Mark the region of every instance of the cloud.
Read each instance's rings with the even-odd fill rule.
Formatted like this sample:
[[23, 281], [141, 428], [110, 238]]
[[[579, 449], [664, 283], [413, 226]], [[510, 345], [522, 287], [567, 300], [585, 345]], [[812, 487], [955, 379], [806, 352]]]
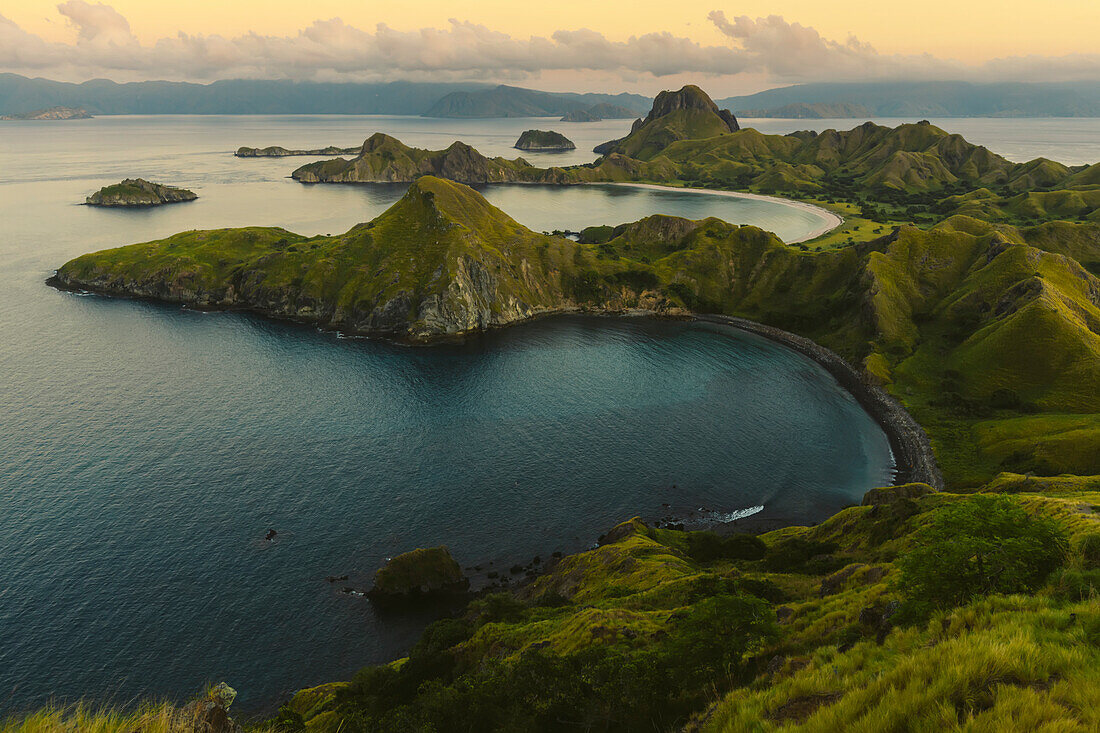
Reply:
[[825, 38], [814, 28], [787, 21], [780, 16], [727, 18], [723, 11], [712, 11], [707, 18], [728, 42], [710, 46], [666, 32], [654, 32], [615, 42], [592, 29], [559, 30], [547, 36], [514, 37], [480, 24], [452, 19], [446, 27], [401, 31], [382, 24], [369, 31], [350, 26], [338, 18], [318, 20], [297, 33], [284, 36], [249, 34], [237, 36], [176, 34], [144, 45], [135, 37], [126, 18], [107, 4], [68, 0], [56, 8], [76, 34], [72, 43], [47, 42], [0, 15], [0, 70], [75, 78], [94, 76], [204, 80], [224, 78], [280, 78], [304, 80], [520, 80], [565, 73], [592, 78], [613, 78], [651, 86], [673, 78], [746, 79], [795, 82], [823, 80], [914, 79], [959, 79], [1100, 78], [1100, 55], [1002, 58], [977, 67], [924, 55], [885, 54], [853, 36], [841, 42]]
[[1100, 79], [1100, 54], [1077, 54], [1060, 57], [1012, 57], [992, 60], [980, 65], [971, 65], [926, 54], [907, 55], [881, 53], [871, 45], [851, 35], [844, 41], [828, 40], [813, 28], [790, 22], [777, 15], [754, 19], [744, 15], [729, 20], [721, 10], [708, 13], [708, 20], [746, 56], [746, 68], [764, 73], [779, 81], [802, 82], [813, 81], [920, 80], [1025, 81]]

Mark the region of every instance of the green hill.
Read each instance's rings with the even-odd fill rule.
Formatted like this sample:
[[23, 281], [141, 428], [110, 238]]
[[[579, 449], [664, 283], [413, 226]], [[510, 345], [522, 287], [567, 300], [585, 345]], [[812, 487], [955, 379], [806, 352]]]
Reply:
[[720, 110], [701, 88], [688, 84], [677, 92], [665, 91], [658, 94], [648, 115], [634, 125], [629, 135], [624, 138], [607, 142], [597, 147], [595, 151], [602, 154], [615, 153], [643, 160], [649, 159], [677, 140], [707, 138], [739, 130], [737, 120], [728, 111]]
[[486, 157], [464, 143], [456, 142], [445, 150], [431, 151], [408, 147], [393, 137], [378, 132], [365, 141], [357, 157], [349, 160], [342, 158], [308, 164], [293, 171], [292, 178], [305, 183], [410, 182], [421, 176], [429, 175], [440, 176], [461, 182], [473, 183], [517, 181], [534, 176], [537, 170], [521, 158], [513, 160]]

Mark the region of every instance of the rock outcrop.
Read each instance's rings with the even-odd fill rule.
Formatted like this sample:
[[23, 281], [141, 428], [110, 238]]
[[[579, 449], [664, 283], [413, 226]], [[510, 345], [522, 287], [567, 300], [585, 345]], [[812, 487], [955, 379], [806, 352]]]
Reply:
[[555, 131], [527, 130], [521, 134], [514, 147], [521, 150], [532, 152], [558, 152], [575, 150], [575, 144], [563, 135]]
[[115, 207], [143, 207], [190, 201], [197, 199], [197, 195], [189, 190], [155, 183], [140, 178], [136, 179], [126, 179], [118, 184], [105, 187], [88, 197], [85, 203], [92, 206]]
[[383, 600], [397, 600], [424, 597], [463, 594], [470, 586], [460, 566], [454, 559], [445, 545], [433, 548], [421, 548], [394, 557], [376, 572], [373, 586], [369, 593], [372, 599]]

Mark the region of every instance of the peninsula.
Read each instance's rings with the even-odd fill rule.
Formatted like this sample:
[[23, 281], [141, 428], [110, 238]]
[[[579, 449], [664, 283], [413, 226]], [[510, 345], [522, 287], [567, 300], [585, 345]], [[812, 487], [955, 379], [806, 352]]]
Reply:
[[26, 113], [5, 115], [0, 120], [13, 121], [62, 121], [67, 120], [90, 119], [94, 116], [82, 108], [77, 108], [58, 106]]
[[184, 202], [196, 200], [198, 196], [190, 190], [154, 183], [140, 178], [135, 179], [126, 179], [119, 183], [105, 187], [87, 197], [85, 203], [90, 206], [113, 207], [145, 207]]
[[558, 152], [576, 150], [575, 144], [563, 135], [555, 131], [527, 130], [521, 134], [514, 147], [521, 150], [531, 152]]
[[241, 147], [233, 154], [237, 157], [271, 157], [276, 158], [296, 156], [310, 156], [347, 155], [356, 154], [360, 151], [360, 147], [341, 148], [334, 146], [316, 149], [289, 149], [278, 146], [270, 146], [265, 148]]

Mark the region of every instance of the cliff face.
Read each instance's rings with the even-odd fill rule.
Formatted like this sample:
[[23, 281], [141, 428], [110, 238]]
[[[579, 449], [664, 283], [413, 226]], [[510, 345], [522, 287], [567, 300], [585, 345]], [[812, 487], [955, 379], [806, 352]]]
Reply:
[[588, 248], [563, 238], [538, 234], [520, 225], [467, 186], [428, 176], [418, 179], [400, 201], [373, 221], [356, 227], [342, 236], [305, 238], [280, 229], [246, 229], [183, 233], [165, 240], [87, 255], [60, 267], [54, 285], [149, 298], [210, 308], [245, 308], [273, 316], [307, 320], [326, 327], [364, 334], [386, 334], [409, 340], [428, 340], [518, 322], [540, 313], [584, 306], [622, 308], [643, 304], [672, 311], [679, 305], [638, 288], [618, 285], [613, 273], [627, 268], [624, 264], [599, 262]]
[[125, 179], [121, 183], [106, 187], [86, 198], [85, 204], [94, 206], [115, 207], [143, 207], [191, 201], [199, 197], [189, 190], [154, 183], [139, 178], [137, 179]]

